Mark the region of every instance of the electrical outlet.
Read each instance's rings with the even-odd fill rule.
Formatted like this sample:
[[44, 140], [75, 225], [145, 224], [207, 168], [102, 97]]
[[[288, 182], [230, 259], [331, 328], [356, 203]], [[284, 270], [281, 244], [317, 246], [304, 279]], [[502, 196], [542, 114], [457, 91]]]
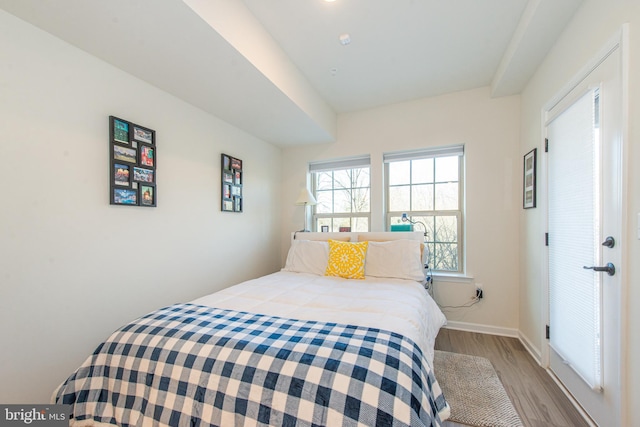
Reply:
[[475, 298], [478, 299], [482, 299], [484, 295], [483, 294], [483, 285], [480, 283], [476, 283]]

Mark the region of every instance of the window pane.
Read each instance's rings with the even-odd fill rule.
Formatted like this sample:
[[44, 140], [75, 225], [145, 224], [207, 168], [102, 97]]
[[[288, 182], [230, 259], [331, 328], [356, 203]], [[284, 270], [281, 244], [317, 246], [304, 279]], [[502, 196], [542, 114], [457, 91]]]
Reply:
[[434, 206], [433, 191], [434, 191], [433, 184], [428, 184], [426, 185], [414, 185], [411, 187], [412, 191], [411, 210], [420, 211], [433, 210]]
[[401, 186], [397, 187], [389, 187], [389, 207], [390, 211], [394, 211], [398, 212], [410, 210], [409, 196], [410, 186]]
[[370, 191], [368, 187], [363, 189], [357, 189], [351, 190], [354, 196], [353, 201], [353, 212], [370, 212], [370, 199], [369, 195]]
[[328, 190], [332, 189], [332, 172], [328, 171], [330, 172], [321, 172], [317, 173], [316, 178], [316, 189], [319, 190]]
[[346, 213], [351, 212], [351, 196], [352, 190], [334, 190], [334, 209], [333, 213]]
[[457, 220], [455, 216], [439, 216], [435, 218], [435, 225], [436, 225], [434, 241], [439, 242], [458, 242], [457, 229]]
[[410, 161], [401, 161], [399, 162], [395, 162], [389, 163], [389, 185], [393, 185], [410, 184]]
[[330, 231], [331, 229], [331, 218], [318, 218], [316, 222], [316, 231], [320, 231], [323, 229], [320, 227], [324, 226], [328, 226]]
[[452, 156], [450, 157], [441, 157], [435, 159], [435, 173], [436, 181], [440, 182], [459, 181], [458, 174], [459, 156]]
[[333, 221], [333, 229], [330, 231], [338, 232], [340, 227], [350, 227], [351, 225], [351, 219], [349, 218], [334, 218]]
[[429, 183], [433, 182], [434, 174], [434, 159], [422, 159], [418, 160], [412, 160], [412, 183], [415, 184], [425, 183]]
[[434, 269], [439, 270], [454, 271], [458, 271], [457, 248], [457, 244], [446, 244], [434, 243], [435, 261], [435, 265]]
[[428, 266], [432, 269], [436, 270], [435, 263], [435, 244], [433, 243], [429, 243], [426, 245], [429, 251], [429, 255], [427, 261]]
[[318, 213], [332, 213], [333, 208], [332, 197], [332, 191], [318, 191], [316, 194], [317, 205], [315, 207], [315, 211]]
[[419, 223], [414, 226], [414, 231], [425, 231], [423, 225], [426, 226], [427, 237], [427, 241], [433, 241], [435, 233], [435, 216], [413, 216], [412, 220]]
[[458, 191], [459, 183], [446, 183], [444, 184], [436, 184], [435, 187], [436, 194], [435, 195], [435, 210], [458, 210]]
[[334, 176], [334, 188], [338, 189], [351, 188], [351, 170], [338, 170], [333, 172]]
[[354, 187], [370, 187], [370, 168], [359, 168], [353, 170], [353, 183]]
[[401, 217], [397, 216], [393, 216], [395, 217], [390, 217], [390, 224], [393, 225], [398, 224], [402, 224]]
[[352, 218], [352, 231], [361, 232], [367, 232], [369, 229], [368, 218], [364, 217], [354, 217], [356, 218]]

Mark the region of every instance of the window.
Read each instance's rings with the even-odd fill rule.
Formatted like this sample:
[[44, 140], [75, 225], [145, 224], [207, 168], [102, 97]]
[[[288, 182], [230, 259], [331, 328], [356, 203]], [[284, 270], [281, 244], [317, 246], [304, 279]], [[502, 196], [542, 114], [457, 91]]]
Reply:
[[313, 215], [313, 225], [314, 231], [321, 231], [323, 226], [327, 226], [329, 231], [339, 231], [345, 227], [352, 231], [369, 231], [370, 223], [370, 160], [367, 156], [336, 161], [312, 163], [308, 166], [312, 177], [313, 191], [317, 201]]
[[388, 153], [384, 155], [387, 190], [387, 225], [402, 223], [402, 214], [406, 213], [411, 220], [417, 222], [413, 229], [419, 231], [426, 227], [426, 240], [429, 251], [429, 264], [433, 270], [444, 272], [463, 272], [463, 182], [463, 146], [449, 147], [408, 152]]

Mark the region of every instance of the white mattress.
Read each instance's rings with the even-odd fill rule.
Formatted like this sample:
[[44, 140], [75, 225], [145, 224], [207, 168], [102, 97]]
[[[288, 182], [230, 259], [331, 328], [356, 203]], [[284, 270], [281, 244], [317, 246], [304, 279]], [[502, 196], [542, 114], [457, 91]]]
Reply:
[[421, 284], [415, 281], [396, 279], [367, 278], [363, 280], [349, 280], [340, 278], [282, 271], [242, 283], [197, 299], [190, 302], [213, 307], [258, 313], [303, 320], [327, 321], [388, 330], [398, 333], [414, 341], [422, 350], [433, 366], [435, 338], [439, 330], [446, 322], [446, 318]]

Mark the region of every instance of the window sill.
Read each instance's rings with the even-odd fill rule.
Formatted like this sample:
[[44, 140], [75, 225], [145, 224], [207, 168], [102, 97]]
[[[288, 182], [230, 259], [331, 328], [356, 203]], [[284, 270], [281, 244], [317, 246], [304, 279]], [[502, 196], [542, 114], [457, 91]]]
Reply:
[[433, 273], [433, 280], [439, 282], [443, 282], [466, 283], [471, 283], [475, 280], [473, 276], [468, 276], [464, 274], [455, 274], [437, 273]]

